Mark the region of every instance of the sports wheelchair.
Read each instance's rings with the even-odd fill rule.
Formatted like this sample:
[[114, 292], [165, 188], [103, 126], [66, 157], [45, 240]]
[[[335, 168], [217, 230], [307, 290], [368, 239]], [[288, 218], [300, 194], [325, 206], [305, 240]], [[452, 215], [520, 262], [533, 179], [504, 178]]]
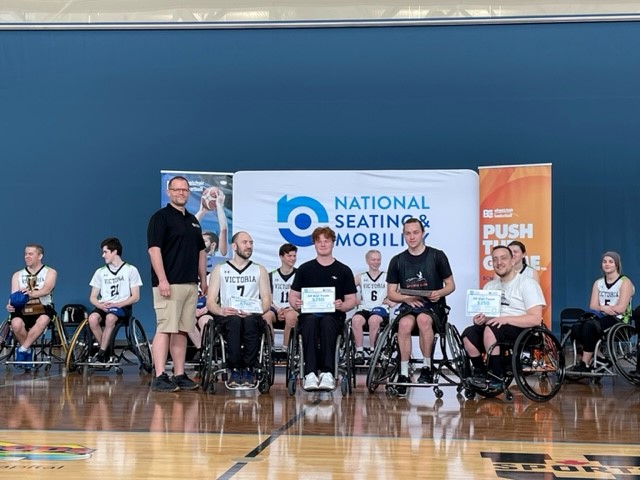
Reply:
[[[150, 373], [153, 366], [150, 345], [142, 325], [138, 319], [132, 315], [117, 322], [109, 344], [109, 362], [92, 362], [92, 356], [98, 351], [99, 347], [92, 333], [87, 319], [83, 320], [76, 329], [70, 341], [65, 361], [66, 372], [73, 372], [86, 373], [89, 369], [106, 370], [114, 368], [118, 375], [123, 373], [122, 365], [134, 363], [127, 357], [127, 353], [132, 353], [138, 361], [140, 372]], [[122, 347], [115, 341], [122, 326], [125, 330], [126, 345]]]
[[[572, 331], [567, 331], [562, 340], [562, 350], [570, 366], [566, 370], [567, 379], [578, 380], [586, 378], [593, 383], [599, 383], [603, 377], [614, 377], [618, 374], [626, 381], [631, 384], [640, 386], [640, 376], [637, 371], [639, 350], [638, 346], [639, 338], [637, 330], [630, 324], [619, 322], [601, 332], [601, 335], [595, 347], [591, 369], [587, 372], [574, 370], [579, 363], [583, 347], [572, 337]], [[593, 321], [586, 317], [583, 321]]]
[[47, 373], [53, 364], [63, 365], [68, 349], [68, 342], [65, 329], [58, 315], [54, 315], [44, 331], [37, 341], [32, 345], [33, 357], [32, 361], [16, 361], [14, 358], [18, 346], [15, 337], [11, 328], [11, 322], [9, 318], [5, 319], [0, 326], [0, 362], [8, 366], [12, 365], [23, 368], [29, 371], [32, 369], [37, 371], [42, 365]]
[[[436, 360], [432, 354], [433, 383], [424, 384], [420, 383], [400, 383], [396, 381], [400, 372], [400, 353], [397, 335], [400, 316], [394, 316], [379, 335], [370, 362], [365, 384], [371, 394], [381, 385], [385, 385], [386, 391], [393, 396], [399, 395], [397, 387], [401, 386], [412, 387], [433, 387], [435, 396], [439, 399], [443, 397], [442, 386], [456, 386], [459, 393], [463, 389], [463, 379], [467, 376], [470, 369], [468, 359], [462, 345], [459, 333], [454, 325], [450, 324], [446, 317], [440, 321], [434, 320], [434, 339], [432, 352], [435, 352], [435, 348], [438, 343], [443, 357]], [[411, 336], [418, 334], [416, 326]], [[410, 361], [410, 368], [416, 362]]]
[[204, 391], [212, 394], [216, 392], [218, 379], [222, 379], [226, 387], [231, 390], [257, 390], [261, 393], [268, 393], [275, 377], [275, 368], [272, 357], [272, 337], [268, 325], [264, 321], [259, 345], [257, 365], [254, 369], [256, 377], [256, 383], [251, 386], [230, 386], [226, 355], [227, 345], [220, 328], [215, 322], [215, 318], [206, 323], [202, 331], [202, 344], [199, 368], [200, 372], [200, 385]]
[[[560, 343], [552, 333], [544, 326], [537, 326], [524, 329], [518, 336], [514, 343], [497, 342], [488, 349], [489, 353], [495, 348], [500, 348], [500, 355], [503, 374], [501, 378], [496, 377], [490, 378], [498, 381], [499, 388], [491, 388], [488, 383], [483, 389], [472, 383], [470, 377], [464, 378], [463, 387], [467, 398], [472, 399], [477, 394], [487, 397], [494, 397], [504, 393], [506, 400], [512, 401], [513, 395], [509, 388], [514, 378], [518, 387], [527, 398], [533, 401], [542, 402], [550, 400], [558, 393], [565, 379], [565, 360]], [[485, 355], [485, 368], [488, 372], [489, 355]], [[488, 377], [493, 377], [489, 372]]]
[[[354, 359], [355, 349], [349, 321], [345, 321], [343, 331], [336, 339], [335, 367], [333, 375], [343, 395], [350, 394], [355, 386], [355, 380]], [[299, 330], [299, 324], [292, 331], [289, 340], [286, 373], [287, 390], [290, 396], [296, 393], [298, 383], [304, 378], [304, 360], [303, 341], [302, 336]]]

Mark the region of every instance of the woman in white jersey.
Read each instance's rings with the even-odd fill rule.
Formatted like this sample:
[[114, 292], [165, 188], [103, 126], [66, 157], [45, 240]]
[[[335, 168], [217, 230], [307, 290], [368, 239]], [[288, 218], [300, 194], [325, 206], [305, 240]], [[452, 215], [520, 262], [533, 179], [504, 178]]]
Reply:
[[525, 276], [532, 278], [539, 283], [539, 275], [537, 270], [527, 264], [524, 256], [526, 253], [526, 247], [522, 242], [518, 241], [512, 241], [508, 246], [512, 253], [513, 257], [515, 263], [514, 268], [517, 272]]
[[590, 364], [594, 354], [595, 346], [603, 331], [620, 321], [628, 323], [632, 313], [631, 304], [631, 299], [634, 293], [634, 286], [630, 279], [621, 273], [621, 261], [619, 253], [608, 251], [602, 255], [601, 266], [604, 276], [594, 282], [591, 295], [590, 309], [598, 316], [582, 323], [581, 327], [572, 330], [575, 339], [583, 345], [583, 352], [582, 361], [574, 368], [574, 372], [587, 372], [591, 370]]

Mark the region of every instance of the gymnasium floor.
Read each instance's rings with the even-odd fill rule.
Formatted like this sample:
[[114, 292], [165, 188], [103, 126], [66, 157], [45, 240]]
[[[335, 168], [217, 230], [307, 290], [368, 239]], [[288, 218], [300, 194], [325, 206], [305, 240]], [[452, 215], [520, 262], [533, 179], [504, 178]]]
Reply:
[[565, 383], [557, 397], [547, 403], [532, 403], [513, 386], [514, 399], [464, 399], [451, 387], [444, 388], [444, 398], [437, 400], [431, 388], [412, 388], [407, 399], [392, 398], [381, 388], [373, 394], [368, 393], [361, 374], [354, 394], [297, 392], [289, 397], [280, 368], [271, 393], [229, 392], [220, 387], [215, 395], [201, 392], [157, 393], [149, 391], [150, 374], [140, 375], [135, 366], [126, 366], [123, 376], [111, 371], [64, 375], [56, 365], [49, 372], [27, 373], [11, 368], [2, 370], [0, 386], [0, 478], [90, 479], [95, 478], [160, 479], [368, 479], [415, 478], [454, 479], [561, 479], [640, 479], [639, 435], [640, 389], [628, 385], [619, 378], [605, 379], [599, 384], [584, 382]]

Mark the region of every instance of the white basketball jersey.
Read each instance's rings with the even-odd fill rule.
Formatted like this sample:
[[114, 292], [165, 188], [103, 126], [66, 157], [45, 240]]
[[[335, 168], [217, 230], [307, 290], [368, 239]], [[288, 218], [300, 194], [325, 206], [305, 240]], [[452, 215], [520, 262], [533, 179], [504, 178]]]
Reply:
[[[620, 292], [622, 285], [626, 278], [623, 274], [611, 285], [607, 285], [604, 277], [597, 280], [598, 298], [599, 305], [604, 306], [616, 306], [619, 300]], [[620, 319], [624, 319], [626, 323], [631, 315], [631, 302], [626, 306], [624, 314], [616, 316]], [[632, 295], [636, 292], [632, 291]]]
[[259, 299], [259, 288], [260, 268], [258, 264], [250, 262], [240, 271], [228, 261], [220, 265], [220, 307], [226, 307], [230, 306], [230, 297], [242, 297]]
[[136, 267], [125, 262], [116, 271], [112, 271], [107, 264], [96, 270], [90, 282], [90, 286], [100, 289], [99, 298], [102, 302], [118, 302], [128, 299], [131, 295], [131, 287], [142, 286], [142, 281], [139, 273]]
[[289, 306], [288, 298], [289, 292], [295, 276], [297, 269], [294, 269], [289, 275], [284, 275], [277, 269], [269, 273], [272, 296], [272, 302], [279, 308], [284, 308]]
[[[50, 268], [45, 265], [43, 265], [38, 272], [33, 273], [29, 272], [26, 268], [20, 271], [19, 278], [19, 288], [21, 291], [27, 289], [40, 290], [43, 285]], [[37, 299], [43, 305], [51, 305], [53, 301], [52, 294], [48, 294]]]
[[383, 301], [386, 297], [387, 291], [386, 272], [380, 272], [377, 278], [373, 279], [368, 272], [365, 272], [360, 275], [360, 283], [359, 285], [362, 299], [360, 307], [365, 310], [370, 310], [376, 307], [381, 306]]

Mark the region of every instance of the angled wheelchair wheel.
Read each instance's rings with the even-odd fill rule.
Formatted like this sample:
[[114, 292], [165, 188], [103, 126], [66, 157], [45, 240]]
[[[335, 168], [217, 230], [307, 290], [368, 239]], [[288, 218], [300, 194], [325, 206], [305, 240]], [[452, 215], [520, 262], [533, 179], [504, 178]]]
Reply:
[[212, 323], [214, 321], [210, 321], [204, 325], [202, 332], [202, 342], [200, 362], [200, 383], [202, 390], [206, 392], [215, 393], [214, 364], [213, 366], [214, 356], [214, 344], [216, 331]]
[[87, 363], [89, 361], [90, 351], [93, 344], [93, 335], [89, 327], [88, 321], [86, 318], [76, 329], [71, 339], [65, 360], [65, 367], [67, 372], [82, 371], [83, 367], [77, 364]]
[[524, 395], [531, 400], [541, 402], [547, 401], [554, 397], [560, 389], [565, 377], [564, 355], [559, 341], [545, 327], [536, 327], [523, 331], [518, 337], [514, 345], [512, 361], [514, 377], [518, 386]]
[[370, 360], [369, 368], [367, 373], [366, 384], [368, 390], [371, 394], [377, 389], [380, 384], [386, 383], [396, 375], [400, 364], [399, 349], [393, 323], [389, 323], [377, 339], [376, 346]]
[[272, 355], [272, 339], [270, 331], [268, 327], [266, 327], [265, 332], [262, 337], [261, 345], [262, 349], [259, 355], [260, 355], [261, 365], [258, 380], [258, 390], [262, 393], [268, 393], [272, 384], [273, 384], [275, 373], [275, 368]]
[[629, 324], [620, 323], [613, 326], [610, 330], [607, 336], [607, 346], [610, 357], [617, 372], [628, 382], [634, 385], [640, 385], [640, 378], [634, 373], [637, 372], [638, 344], [639, 338], [636, 329]]
[[130, 340], [135, 354], [139, 362], [140, 370], [149, 373], [151, 372], [153, 367], [151, 351], [148, 340], [141, 323], [137, 318], [131, 318], [131, 334], [132, 338]]
[[294, 395], [296, 392], [298, 378], [302, 367], [302, 340], [298, 333], [297, 328], [294, 328], [291, 333], [289, 339], [287, 359], [286, 370], [286, 384], [289, 395]]
[[346, 395], [352, 393], [352, 385], [354, 374], [353, 362], [354, 348], [350, 340], [350, 336], [346, 328], [337, 340], [335, 357], [336, 373], [336, 379], [339, 383], [342, 395]]
[[9, 319], [5, 319], [0, 326], [0, 362], [4, 362], [6, 360], [10, 358], [13, 353], [14, 349], [13, 333], [12, 333]]
[[470, 375], [471, 371], [470, 361], [463, 346], [462, 340], [458, 331], [454, 325], [447, 323], [446, 328], [446, 349], [447, 359], [456, 376], [459, 378], [461, 383]]

